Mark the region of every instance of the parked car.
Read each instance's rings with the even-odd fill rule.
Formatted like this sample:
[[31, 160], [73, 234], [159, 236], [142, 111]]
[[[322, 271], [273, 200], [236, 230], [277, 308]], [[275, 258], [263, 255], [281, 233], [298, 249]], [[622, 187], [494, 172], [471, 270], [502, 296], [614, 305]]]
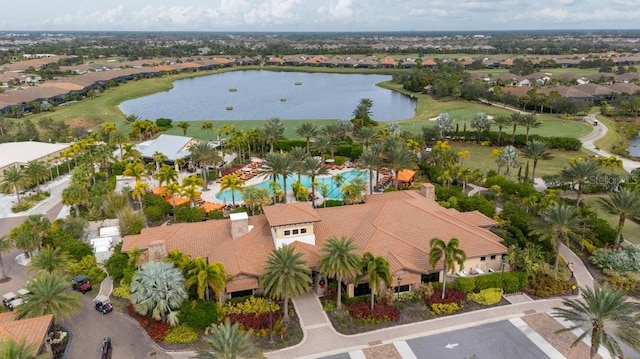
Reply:
[[103, 343], [101, 351], [102, 357], [101, 355], [101, 359], [111, 359], [112, 353], [112, 346], [110, 337], [104, 337], [103, 339]]
[[91, 284], [89, 283], [87, 275], [81, 274], [76, 276], [72, 279], [72, 289], [75, 290], [85, 293], [92, 290]]

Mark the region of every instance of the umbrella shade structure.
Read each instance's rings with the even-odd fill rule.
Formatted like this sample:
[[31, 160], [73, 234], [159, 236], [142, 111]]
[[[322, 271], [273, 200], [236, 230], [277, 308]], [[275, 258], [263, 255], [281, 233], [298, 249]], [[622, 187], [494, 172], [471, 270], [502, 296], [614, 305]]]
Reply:
[[202, 206], [203, 209], [208, 213], [212, 211], [221, 210], [224, 208], [224, 205], [222, 204], [207, 202], [205, 202]]

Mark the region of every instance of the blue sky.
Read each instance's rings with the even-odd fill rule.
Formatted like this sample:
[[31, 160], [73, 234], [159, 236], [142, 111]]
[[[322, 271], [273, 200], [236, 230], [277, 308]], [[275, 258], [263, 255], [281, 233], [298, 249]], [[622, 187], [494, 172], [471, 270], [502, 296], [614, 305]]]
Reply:
[[576, 29], [639, 29], [640, 0], [398, 0], [153, 0], [112, 0], [108, 1], [66, 0], [58, 1], [24, 0], [18, 1], [4, 0], [0, 20], [0, 30], [79, 30], [218, 31], [401, 31], [405, 30], [428, 31]]

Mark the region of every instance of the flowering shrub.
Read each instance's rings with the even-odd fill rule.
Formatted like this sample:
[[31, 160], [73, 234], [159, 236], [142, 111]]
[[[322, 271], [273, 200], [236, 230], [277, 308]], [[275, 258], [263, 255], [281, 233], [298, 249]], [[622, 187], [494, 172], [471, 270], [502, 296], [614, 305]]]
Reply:
[[619, 272], [607, 269], [604, 269], [603, 272], [604, 276], [604, 280], [612, 286], [617, 289], [625, 291], [631, 291], [636, 290], [637, 284], [640, 280], [640, 273], [635, 272], [631, 271], [627, 271]]
[[197, 331], [188, 326], [183, 324], [178, 326], [171, 329], [169, 333], [165, 336], [164, 341], [167, 343], [183, 344], [187, 343], [191, 343], [197, 341], [199, 336]]
[[454, 302], [452, 303], [435, 303], [431, 305], [431, 307], [433, 314], [442, 315], [449, 315], [462, 309], [463, 309], [463, 305]]
[[452, 289], [447, 289], [445, 292], [445, 296], [446, 297], [442, 298], [442, 288], [437, 288], [429, 298], [427, 302], [428, 305], [431, 306], [436, 303], [456, 303], [462, 305], [467, 298], [467, 294], [463, 291]]
[[394, 306], [389, 306], [380, 304], [376, 306], [371, 311], [369, 303], [359, 302], [361, 303], [354, 303], [349, 305], [349, 312], [354, 318], [368, 322], [379, 323], [391, 321], [397, 321], [400, 317], [400, 310]]
[[482, 290], [478, 293], [472, 293], [468, 294], [468, 299], [482, 305], [491, 305], [499, 303], [502, 297], [502, 290], [499, 288], [490, 288]]
[[152, 339], [157, 342], [163, 341], [171, 329], [170, 324], [154, 320], [151, 320], [147, 328], [147, 332]]
[[527, 293], [540, 297], [546, 297], [558, 295], [565, 295], [571, 292], [572, 283], [567, 281], [563, 281], [556, 279], [551, 276], [543, 275], [539, 275], [529, 283], [529, 287], [527, 289]]
[[269, 305], [268, 299], [251, 296], [251, 297], [240, 303], [234, 303], [236, 304], [228, 303], [224, 308], [226, 314], [246, 314], [253, 313], [260, 314], [279, 311], [280, 307], [278, 304], [273, 302]]

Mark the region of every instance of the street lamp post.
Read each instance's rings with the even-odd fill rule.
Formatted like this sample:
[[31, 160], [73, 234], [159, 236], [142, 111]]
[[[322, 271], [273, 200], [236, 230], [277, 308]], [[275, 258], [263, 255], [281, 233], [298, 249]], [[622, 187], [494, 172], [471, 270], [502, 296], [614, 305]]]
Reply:
[[269, 309], [269, 323], [270, 327], [269, 336], [269, 344], [274, 344], [273, 335], [273, 331], [272, 306], [272, 299], [270, 298], [268, 299]]
[[504, 260], [501, 263], [501, 289], [504, 294], [504, 274], [505, 264], [506, 264]]
[[400, 294], [401, 278], [399, 275], [397, 278], [397, 279], [398, 290], [397, 288], [398, 298]]

